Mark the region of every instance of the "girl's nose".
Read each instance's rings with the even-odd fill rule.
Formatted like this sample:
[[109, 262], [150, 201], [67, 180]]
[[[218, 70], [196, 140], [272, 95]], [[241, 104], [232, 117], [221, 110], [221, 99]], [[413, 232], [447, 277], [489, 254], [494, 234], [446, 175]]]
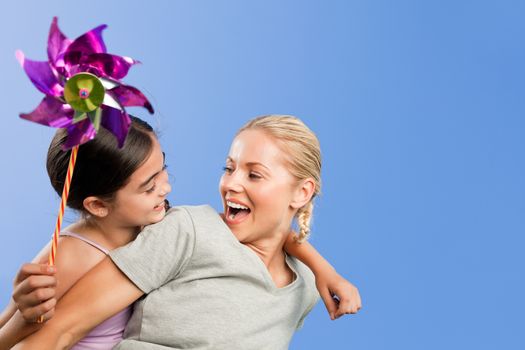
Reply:
[[162, 174], [166, 176], [164, 177], [160, 187], [159, 195], [161, 196], [165, 196], [169, 193], [171, 192], [171, 186], [169, 182], [169, 178], [168, 178], [167, 174]]
[[167, 181], [161, 186], [161, 190], [159, 194], [162, 196], [166, 196], [167, 194], [171, 192], [171, 185]]

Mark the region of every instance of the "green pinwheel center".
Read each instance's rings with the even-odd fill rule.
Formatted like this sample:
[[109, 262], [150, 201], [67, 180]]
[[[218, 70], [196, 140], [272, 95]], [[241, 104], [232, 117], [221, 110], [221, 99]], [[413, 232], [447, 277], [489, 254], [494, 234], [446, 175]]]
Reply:
[[75, 111], [85, 113], [93, 111], [101, 105], [104, 99], [105, 93], [105, 89], [101, 82], [95, 75], [88, 73], [78, 73], [67, 80], [64, 90], [64, 97], [66, 101]]

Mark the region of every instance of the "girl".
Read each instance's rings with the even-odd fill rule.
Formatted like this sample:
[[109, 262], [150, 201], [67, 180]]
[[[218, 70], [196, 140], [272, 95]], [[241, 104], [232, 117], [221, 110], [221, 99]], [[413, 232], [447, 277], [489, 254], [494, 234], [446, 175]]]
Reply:
[[[313, 282], [308, 270], [294, 260], [286, 257], [283, 251], [293, 217], [298, 217], [302, 238], [307, 235], [312, 196], [319, 191], [320, 156], [316, 143], [309, 149], [303, 149], [309, 142], [316, 141], [315, 137], [299, 120], [288, 117], [266, 117], [243, 128], [232, 146], [221, 185], [221, 191], [225, 205], [224, 222], [210, 207], [189, 207], [172, 210], [164, 222], [147, 228], [134, 243], [111, 253], [112, 261], [107, 259], [75, 286], [63, 301], [65, 308], [57, 311], [57, 316], [45, 326], [46, 332], [40, 332], [27, 346], [36, 340], [39, 348], [46, 348], [39, 336], [50, 336], [65, 323], [72, 321], [77, 324], [73, 338], [65, 339], [70, 347], [89, 329], [137, 299], [143, 294], [154, 291], [139, 303], [128, 329], [129, 337], [174, 347], [182, 340], [195, 344], [201, 341], [215, 348], [223, 346], [247, 348], [266, 346], [260, 341], [273, 338], [271, 348], [286, 346], [295, 327], [300, 323], [317, 299]], [[68, 304], [74, 299], [87, 302], [88, 307], [75, 314], [67, 311]], [[254, 311], [260, 318], [263, 311], [267, 314], [264, 326], [257, 322], [246, 322]], [[317, 257], [305, 247], [295, 247], [300, 254], [303, 249], [315, 261]], [[235, 337], [223, 327], [225, 319], [235, 331]], [[136, 218], [139, 213], [127, 216], [123, 209], [119, 220]], [[131, 340], [121, 344], [122, 348], [141, 344]], [[324, 270], [327, 265], [321, 259], [317, 264]], [[284, 134], [271, 133], [271, 125]], [[308, 143], [292, 142], [297, 136]], [[294, 128], [298, 134], [285, 137]], [[116, 213], [122, 202], [113, 205]], [[284, 308], [272, 308], [275, 302]], [[290, 153], [289, 160], [283, 156]], [[209, 309], [217, 311], [210, 315]]]
[[[108, 251], [124, 245], [134, 239], [142, 226], [160, 221], [165, 215], [165, 198], [171, 189], [165, 169], [163, 153], [151, 127], [146, 123], [137, 118], [133, 118], [124, 147], [120, 150], [113, 135], [102, 127], [94, 140], [79, 148], [75, 174], [71, 186], [67, 206], [80, 212], [81, 216], [79, 220], [62, 231], [59, 243], [56, 270], [56, 279], [36, 275], [30, 282], [32, 287], [49, 287], [49, 283], [54, 288], [41, 288], [26, 295], [19, 289], [15, 288], [15, 298], [21, 304], [28, 303], [35, 307], [35, 301], [28, 300], [34, 296], [45, 301], [41, 304], [37, 302], [37, 307], [45, 311], [37, 315], [31, 314], [25, 305], [21, 310], [27, 319], [35, 321], [43, 314], [45, 320], [52, 316], [54, 304], [72, 285], [106, 256]], [[131, 314], [131, 309], [127, 308], [98, 327], [77, 345], [76, 349], [110, 348], [120, 341], [124, 329]], [[47, 170], [52, 185], [57, 193], [61, 193], [68, 165], [70, 152], [61, 150], [67, 135], [64, 129], [58, 130], [49, 147], [47, 159]], [[21, 328], [19, 324], [12, 322], [1, 329], [0, 343], [2, 348], [7, 348], [27, 333], [35, 329], [36, 325]], [[2, 316], [2, 326], [13, 315], [17, 307], [12, 301]], [[34, 262], [43, 264], [47, 259], [50, 248], [49, 244], [35, 257]], [[22, 269], [24, 273], [31, 273], [33, 268], [41, 266], [29, 265]], [[56, 285], [56, 280], [61, 282]]]

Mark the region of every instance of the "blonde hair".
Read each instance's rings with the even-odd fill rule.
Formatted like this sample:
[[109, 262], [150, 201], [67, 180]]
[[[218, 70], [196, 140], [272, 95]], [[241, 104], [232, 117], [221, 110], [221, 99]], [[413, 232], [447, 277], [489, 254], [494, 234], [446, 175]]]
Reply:
[[320, 194], [321, 186], [321, 154], [319, 141], [316, 136], [299, 118], [288, 115], [268, 115], [255, 118], [246, 124], [238, 131], [237, 135], [245, 130], [252, 129], [261, 130], [276, 140], [282, 147], [287, 156], [287, 160], [289, 164], [289, 172], [300, 181], [309, 178], [313, 179], [315, 186], [314, 193], [309, 202], [299, 209], [295, 215], [299, 229], [298, 242], [302, 242], [308, 238], [310, 231], [310, 226], [313, 210], [313, 200], [316, 195]]

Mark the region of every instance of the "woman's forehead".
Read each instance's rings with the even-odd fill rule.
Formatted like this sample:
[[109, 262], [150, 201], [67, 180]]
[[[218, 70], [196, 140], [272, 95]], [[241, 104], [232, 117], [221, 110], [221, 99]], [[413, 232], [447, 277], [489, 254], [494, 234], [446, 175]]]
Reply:
[[284, 163], [284, 153], [279, 143], [274, 138], [259, 130], [245, 130], [236, 136], [232, 143], [228, 157], [232, 161], [246, 163], [260, 163], [266, 166], [280, 164]]

